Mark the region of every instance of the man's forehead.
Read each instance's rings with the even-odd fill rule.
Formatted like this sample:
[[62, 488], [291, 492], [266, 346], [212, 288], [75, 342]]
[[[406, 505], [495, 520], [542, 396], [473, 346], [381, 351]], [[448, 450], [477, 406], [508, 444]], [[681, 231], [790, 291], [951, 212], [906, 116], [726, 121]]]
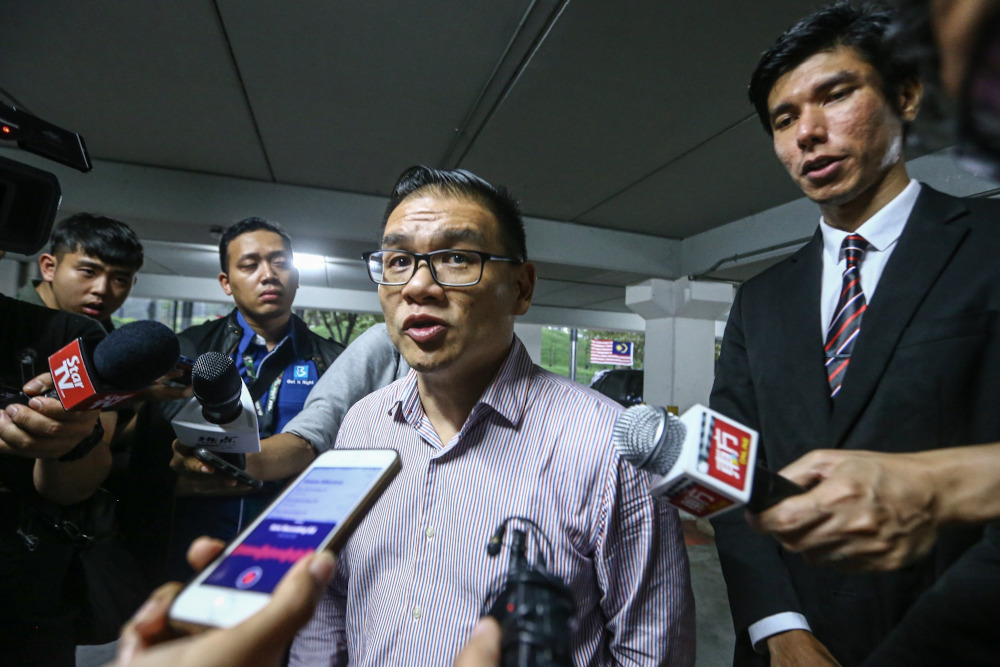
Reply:
[[424, 188], [408, 196], [400, 202], [390, 215], [390, 219], [395, 216], [400, 215], [424, 217], [434, 217], [444, 211], [458, 210], [493, 217], [488, 208], [476, 198], [459, 193], [447, 192], [432, 188]]
[[788, 86], [793, 83], [798, 87], [810, 89], [826, 85], [835, 80], [855, 77], [878, 76], [872, 65], [853, 47], [840, 45], [836, 47], [815, 52], [778, 78], [770, 90], [768, 98], [769, 106], [774, 106], [782, 101], [778, 97], [802, 91], [791, 90]]
[[282, 247], [269, 249], [257, 247], [247, 249], [235, 256], [240, 258], [255, 257], [259, 257], [264, 256], [268, 257], [283, 256], [288, 256], [292, 253], [288, 249], [282, 246]]
[[72, 263], [75, 266], [79, 266], [103, 269], [108, 272], [134, 274], [138, 269], [121, 265], [116, 265], [110, 264], [98, 257], [87, 253], [83, 249], [78, 249], [72, 252], [64, 252], [58, 259], [62, 262]]
[[417, 229], [387, 228], [382, 240], [383, 246], [388, 247], [404, 245], [422, 240], [431, 240], [440, 244], [452, 244], [464, 242], [482, 245], [487, 242], [487, 237], [478, 227], [465, 225], [448, 225], [443, 223], [439, 225], [430, 225], [424, 228]]
[[286, 246], [283, 238], [277, 233], [267, 230], [256, 230], [241, 234], [230, 240], [228, 245], [229, 253], [240, 256], [259, 255], [263, 253], [270, 255], [283, 253], [287, 254], [291, 252]]
[[441, 237], [462, 240], [483, 241], [497, 232], [498, 225], [491, 211], [474, 199], [440, 192], [424, 190], [404, 199], [391, 213], [386, 223], [383, 240], [410, 238], [421, 236]]

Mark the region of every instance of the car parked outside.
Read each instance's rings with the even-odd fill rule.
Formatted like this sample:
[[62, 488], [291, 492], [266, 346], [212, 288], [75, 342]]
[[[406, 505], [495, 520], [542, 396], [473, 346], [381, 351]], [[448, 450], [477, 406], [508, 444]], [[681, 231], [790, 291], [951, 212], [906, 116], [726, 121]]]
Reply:
[[608, 369], [595, 374], [591, 382], [590, 387], [611, 398], [626, 407], [642, 403], [643, 397], [644, 371], [632, 369]]

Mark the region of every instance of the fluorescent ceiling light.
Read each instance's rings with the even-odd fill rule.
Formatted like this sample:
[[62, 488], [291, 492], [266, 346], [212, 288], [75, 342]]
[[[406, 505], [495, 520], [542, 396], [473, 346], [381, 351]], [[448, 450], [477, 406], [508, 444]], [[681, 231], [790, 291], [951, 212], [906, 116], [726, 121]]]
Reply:
[[312, 270], [325, 268], [326, 260], [324, 256], [318, 255], [294, 252], [293, 257], [294, 266], [301, 270]]

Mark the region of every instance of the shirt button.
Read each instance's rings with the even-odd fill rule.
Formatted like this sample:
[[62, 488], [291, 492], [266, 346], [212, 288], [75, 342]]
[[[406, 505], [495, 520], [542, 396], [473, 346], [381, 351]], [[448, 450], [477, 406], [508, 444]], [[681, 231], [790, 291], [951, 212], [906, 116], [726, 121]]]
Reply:
[[425, 534], [427, 538], [432, 538], [435, 534], [435, 530], [433, 526], [428, 526], [425, 530]]
[[414, 620], [419, 620], [422, 614], [421, 609], [417, 606], [415, 606], [412, 610], [411, 614]]

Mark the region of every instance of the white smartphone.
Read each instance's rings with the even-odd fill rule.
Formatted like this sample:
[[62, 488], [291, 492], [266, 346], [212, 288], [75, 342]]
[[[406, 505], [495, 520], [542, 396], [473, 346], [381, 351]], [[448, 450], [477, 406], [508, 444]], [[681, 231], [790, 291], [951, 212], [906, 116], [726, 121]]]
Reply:
[[221, 555], [191, 581], [176, 598], [170, 610], [170, 620], [214, 627], [229, 627], [242, 621], [266, 605], [276, 585], [296, 561], [319, 549], [339, 550], [356, 526], [402, 467], [396, 450], [360, 450], [333, 450], [322, 454], [244, 531], [225, 549]]

